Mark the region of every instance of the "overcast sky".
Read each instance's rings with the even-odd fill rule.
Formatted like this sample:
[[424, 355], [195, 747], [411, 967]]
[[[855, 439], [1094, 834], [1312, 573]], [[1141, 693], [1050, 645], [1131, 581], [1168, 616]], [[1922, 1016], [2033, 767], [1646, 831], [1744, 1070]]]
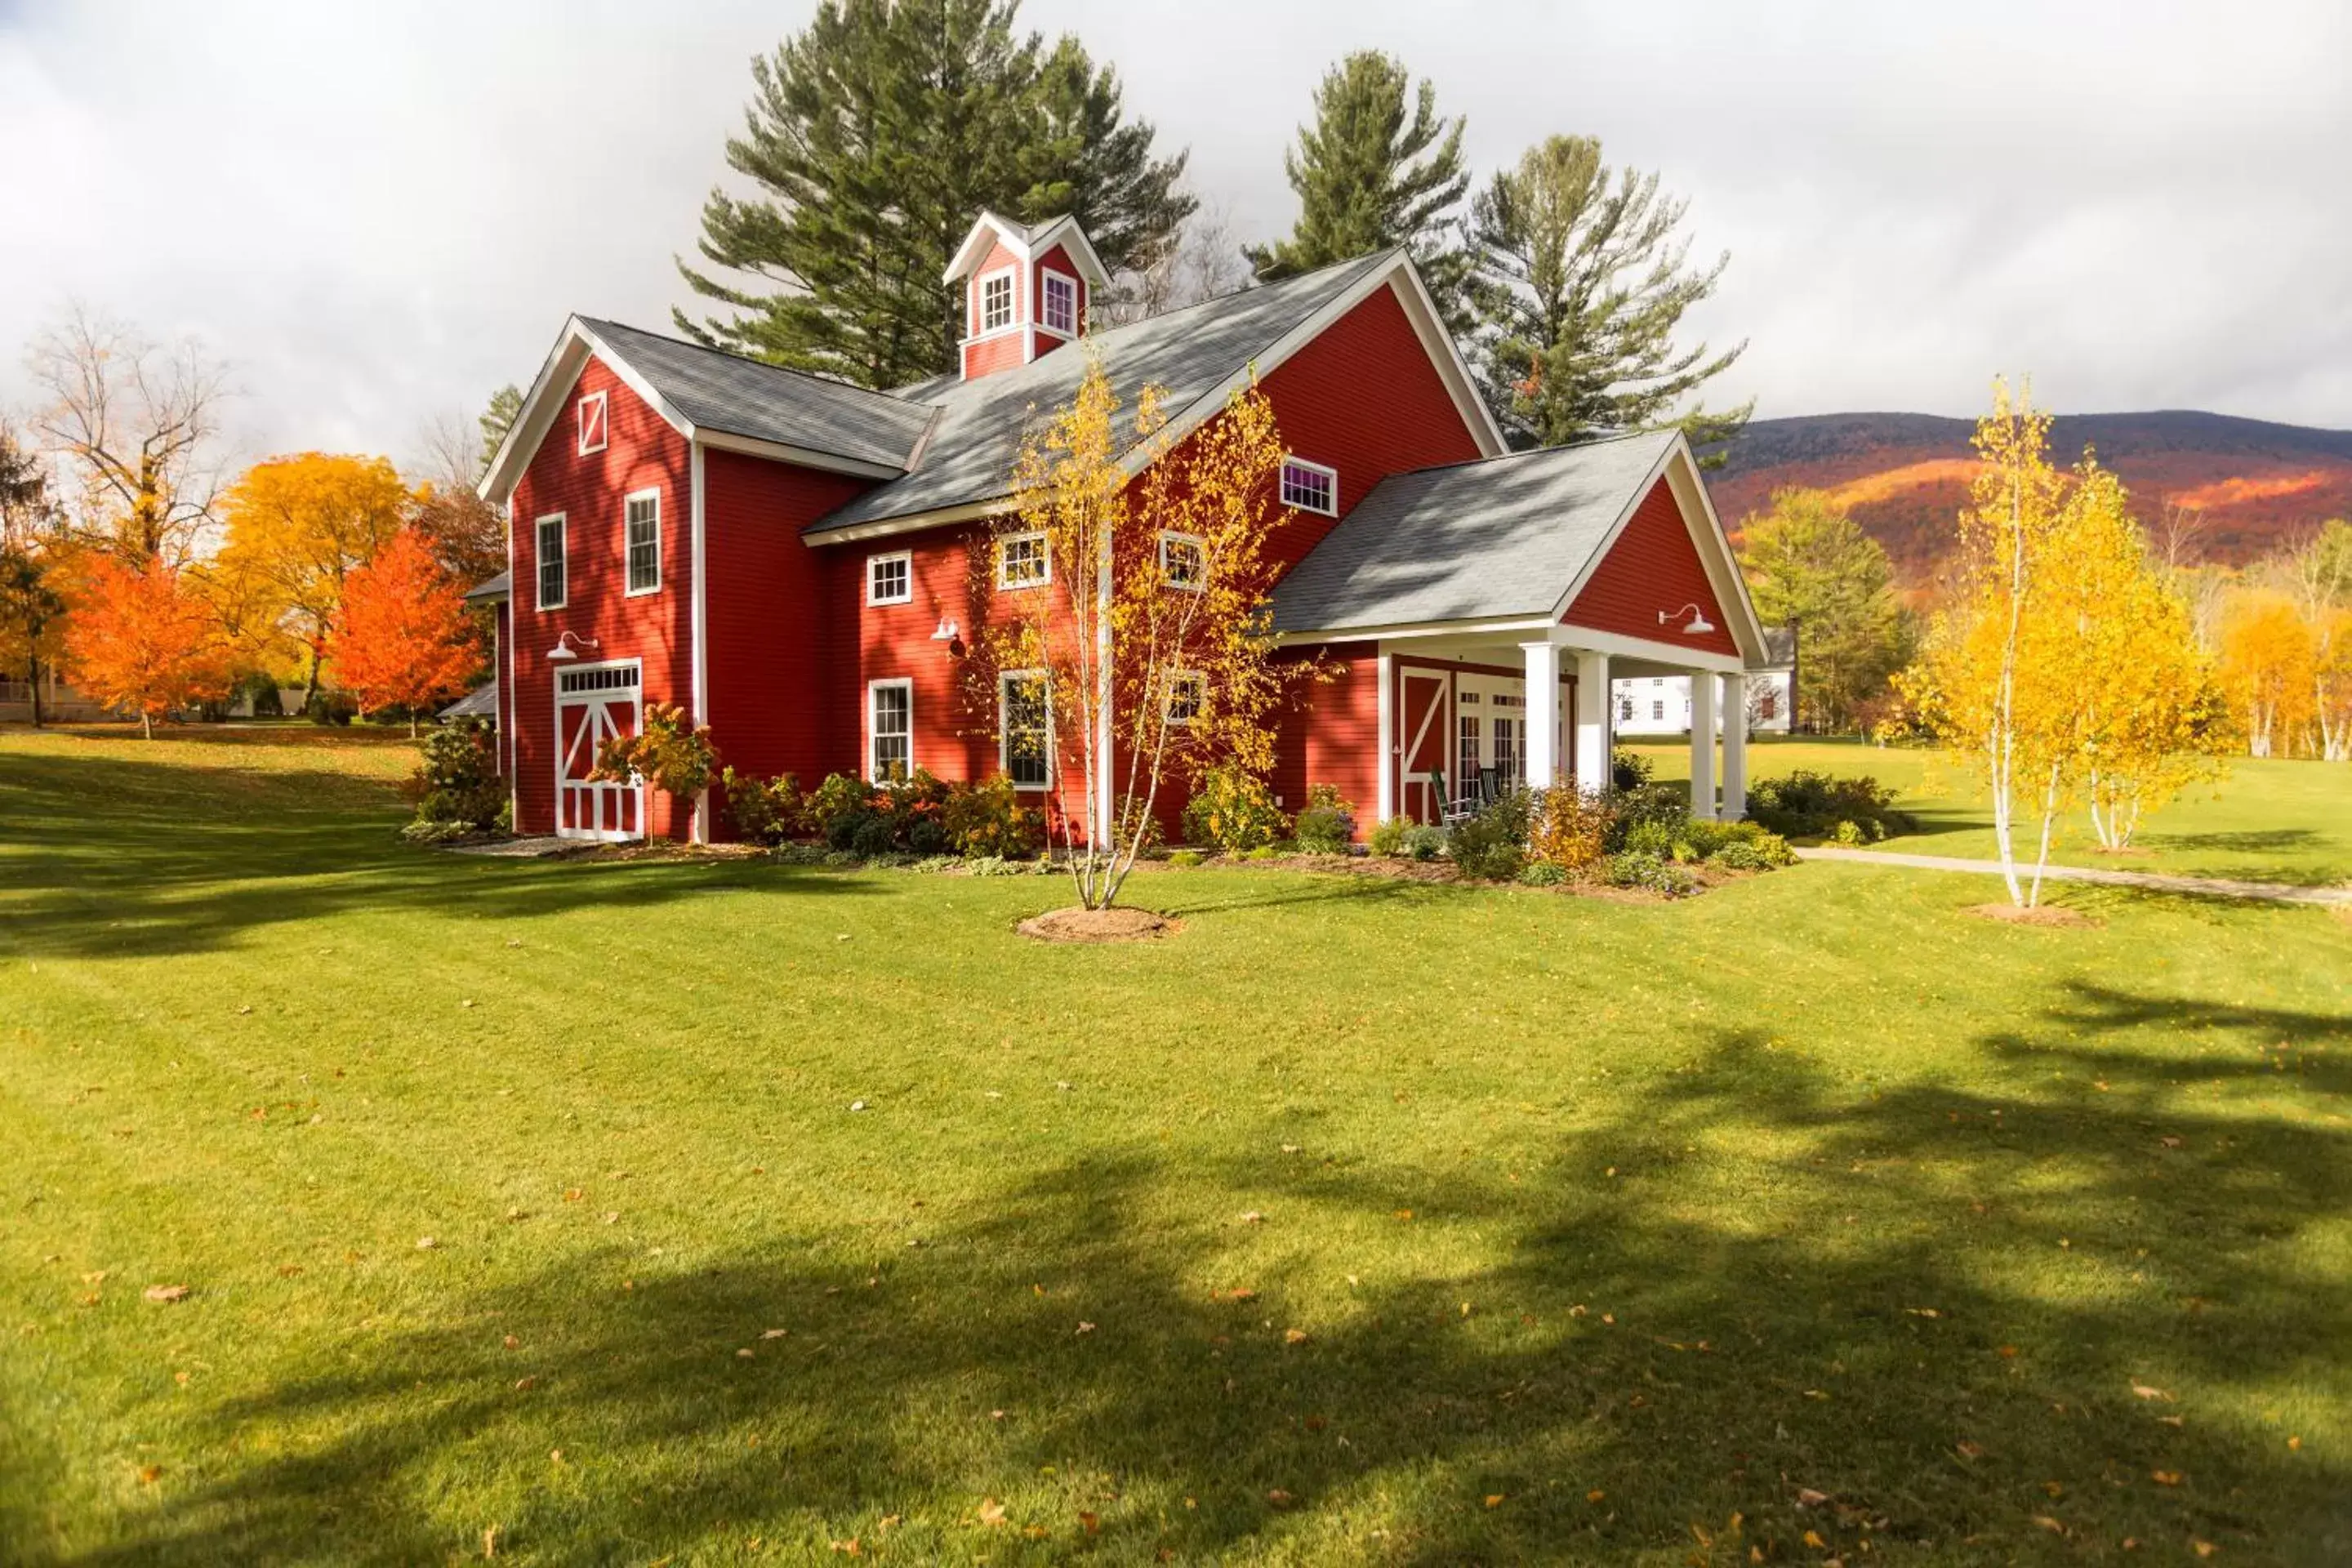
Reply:
[[[1324, 67], [1350, 47], [1382, 47], [1433, 79], [1483, 173], [1550, 132], [1586, 132], [1689, 198], [1694, 254], [1732, 253], [1722, 290], [1692, 322], [1707, 338], [1751, 344], [1713, 400], [1755, 395], [1763, 416], [1864, 408], [1972, 414], [1995, 371], [2032, 372], [2043, 402], [2066, 412], [2187, 406], [2342, 428], [2352, 421], [2352, 7], [2338, 0], [2000, 4], [1448, 4], [1427, 0], [1188, 0], [1181, 6], [1029, 0], [1027, 26], [1074, 32], [1124, 75], [1129, 109], [1192, 154], [1192, 183], [1253, 238], [1279, 233], [1294, 213], [1280, 159]], [[230, 423], [244, 456], [315, 447], [415, 455], [423, 424], [532, 375], [569, 310], [663, 327], [688, 294], [675, 273], [749, 89], [748, 59], [806, 20], [809, 3], [409, 0], [398, 5], [0, 1], [0, 405], [24, 402], [20, 346], [76, 297], [165, 337], [192, 332], [233, 366], [241, 395]]]

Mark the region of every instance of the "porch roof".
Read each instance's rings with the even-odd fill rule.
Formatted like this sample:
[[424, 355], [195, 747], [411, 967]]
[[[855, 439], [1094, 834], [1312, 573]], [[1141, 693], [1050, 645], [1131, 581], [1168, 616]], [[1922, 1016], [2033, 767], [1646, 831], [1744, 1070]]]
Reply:
[[1681, 437], [1671, 428], [1399, 474], [1382, 479], [1278, 584], [1273, 595], [1276, 630], [1283, 634], [1551, 615], [1656, 478]]

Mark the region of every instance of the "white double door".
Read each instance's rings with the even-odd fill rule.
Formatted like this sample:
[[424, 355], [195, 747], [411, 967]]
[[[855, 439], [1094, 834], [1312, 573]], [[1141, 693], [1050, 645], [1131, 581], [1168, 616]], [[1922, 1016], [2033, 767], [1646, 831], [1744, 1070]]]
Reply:
[[556, 832], [559, 837], [609, 842], [630, 841], [646, 837], [645, 786], [635, 783], [614, 783], [590, 779], [604, 742], [637, 733], [641, 719], [639, 667], [634, 660], [562, 669], [558, 674], [555, 712], [556, 771]]

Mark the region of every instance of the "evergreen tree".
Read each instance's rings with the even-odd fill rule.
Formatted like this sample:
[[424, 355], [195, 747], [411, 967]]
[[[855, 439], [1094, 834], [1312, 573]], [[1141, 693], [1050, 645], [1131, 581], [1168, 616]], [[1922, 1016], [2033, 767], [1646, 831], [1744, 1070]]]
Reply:
[[509, 383], [497, 390], [491, 396], [485, 411], [477, 418], [481, 440], [476, 465], [478, 471], [472, 477], [478, 479], [486, 473], [521, 409], [523, 395], [519, 387]]
[[1833, 733], [1856, 729], [1911, 654], [1912, 628], [1894, 590], [1891, 563], [1885, 550], [1822, 491], [1790, 488], [1774, 493], [1770, 512], [1744, 521], [1741, 566], [1759, 616], [1765, 625], [1795, 626], [1799, 636], [1797, 718]]
[[734, 308], [730, 318], [675, 319], [696, 340], [782, 364], [883, 388], [952, 370], [962, 327], [961, 291], [940, 281], [948, 261], [982, 208], [1027, 223], [1072, 214], [1112, 273], [1146, 262], [1193, 205], [1176, 187], [1185, 157], [1155, 158], [1151, 125], [1125, 118], [1116, 72], [1095, 65], [1074, 37], [1046, 47], [1039, 35], [1015, 33], [1016, 0], [824, 0], [807, 27], [752, 65], [755, 88], [743, 134], [728, 142], [727, 163], [761, 193], [740, 201], [715, 189], [705, 205], [700, 255], [739, 282], [678, 264], [697, 293]]
[[1706, 269], [1686, 269], [1687, 240], [1676, 237], [1687, 202], [1659, 191], [1657, 174], [1610, 170], [1594, 138], [1554, 136], [1528, 150], [1514, 168], [1498, 173], [1474, 201], [1469, 247], [1477, 267], [1478, 357], [1489, 403], [1518, 444], [1549, 447], [1613, 433], [1678, 424], [1699, 447], [1727, 440], [1748, 420], [1753, 404], [1710, 414], [1699, 404], [1677, 415], [1683, 401], [1738, 360], [1745, 342], [1712, 357], [1706, 343], [1680, 349], [1672, 339], [1685, 311], [1711, 294], [1728, 260], [1727, 252]]
[[1375, 50], [1349, 54], [1326, 74], [1314, 97], [1315, 123], [1299, 129], [1297, 146], [1286, 154], [1286, 174], [1300, 200], [1301, 213], [1289, 238], [1247, 251], [1255, 270], [1265, 279], [1283, 278], [1399, 245], [1408, 246], [1451, 324], [1461, 326], [1467, 259], [1451, 239], [1457, 222], [1451, 215], [1469, 187], [1461, 151], [1465, 121], [1438, 115], [1433, 84], [1425, 79], [1415, 87], [1402, 62]]

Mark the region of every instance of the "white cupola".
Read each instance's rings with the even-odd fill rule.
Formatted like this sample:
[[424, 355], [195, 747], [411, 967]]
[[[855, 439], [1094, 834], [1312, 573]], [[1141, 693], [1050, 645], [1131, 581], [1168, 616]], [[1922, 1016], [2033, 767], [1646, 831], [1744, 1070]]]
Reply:
[[1108, 286], [1108, 273], [1076, 220], [1066, 215], [1035, 225], [1024, 225], [983, 211], [948, 266], [943, 280], [965, 284], [965, 331], [961, 346], [961, 374], [967, 381], [1023, 365], [1082, 334], [1094, 290]]

